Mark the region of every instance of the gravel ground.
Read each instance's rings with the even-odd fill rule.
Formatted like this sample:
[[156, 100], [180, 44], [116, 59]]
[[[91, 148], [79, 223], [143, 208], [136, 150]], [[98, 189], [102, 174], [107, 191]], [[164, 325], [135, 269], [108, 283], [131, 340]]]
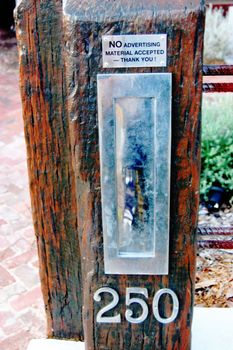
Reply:
[[233, 207], [225, 209], [213, 214], [209, 214], [207, 209], [203, 207], [201, 207], [199, 213], [199, 226], [223, 227], [228, 227], [233, 226]]
[[[233, 307], [233, 250], [213, 249], [199, 248], [197, 258], [197, 267], [195, 293], [195, 306], [212, 307]], [[233, 227], [233, 207], [222, 210], [214, 214], [209, 214], [206, 208], [200, 206], [199, 217], [199, 226], [212, 227]], [[233, 239], [233, 237], [229, 237], [225, 239]]]

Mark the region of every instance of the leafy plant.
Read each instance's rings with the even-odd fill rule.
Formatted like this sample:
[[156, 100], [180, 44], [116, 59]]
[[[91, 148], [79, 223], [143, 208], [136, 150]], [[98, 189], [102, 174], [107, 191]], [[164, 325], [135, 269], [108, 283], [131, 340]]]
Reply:
[[204, 198], [208, 190], [214, 182], [218, 182], [225, 188], [230, 191], [233, 191], [233, 94], [216, 94], [211, 96], [204, 96], [202, 110], [202, 153], [201, 158], [202, 162], [200, 192]]

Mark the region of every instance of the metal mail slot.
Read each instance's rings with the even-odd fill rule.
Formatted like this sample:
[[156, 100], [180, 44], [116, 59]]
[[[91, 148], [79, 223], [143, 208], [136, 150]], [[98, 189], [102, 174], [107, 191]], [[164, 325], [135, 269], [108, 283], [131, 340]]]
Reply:
[[168, 274], [169, 237], [170, 162], [171, 134], [171, 73], [150, 73], [148, 74], [101, 74], [97, 76], [98, 86], [98, 106], [101, 176], [102, 210], [105, 274], [143, 274], [147, 275], [156, 274]]

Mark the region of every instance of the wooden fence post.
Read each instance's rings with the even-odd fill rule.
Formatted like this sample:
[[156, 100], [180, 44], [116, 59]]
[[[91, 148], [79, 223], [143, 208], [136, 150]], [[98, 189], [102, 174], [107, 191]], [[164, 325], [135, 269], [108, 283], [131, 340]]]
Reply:
[[[198, 209], [200, 160], [200, 112], [202, 89], [202, 55], [204, 20], [203, 2], [198, 0], [173, 2], [162, 0], [158, 2], [134, 0], [104, 1], [88, 1], [66, 0], [62, 6], [62, 1], [20, 0], [16, 10], [17, 37], [19, 45], [21, 89], [34, 224], [37, 238], [40, 263], [40, 272], [48, 322], [48, 336], [82, 339], [82, 317], [86, 349], [124, 350], [131, 349], [190, 349], [191, 331], [194, 291], [197, 213]], [[172, 73], [172, 119], [170, 209], [169, 216], [170, 230], [168, 274], [149, 274], [105, 273], [102, 211], [100, 162], [98, 128], [97, 103], [97, 76], [100, 72], [103, 76], [110, 73], [113, 80], [116, 73], [135, 73], [136, 78], [145, 77], [145, 73]], [[123, 68], [103, 67], [102, 39], [104, 35], [137, 35], [159, 34], [166, 35], [165, 61], [159, 66], [130, 66]], [[100, 310], [110, 302], [112, 297], [116, 303], [113, 309], [100, 315]], [[133, 300], [130, 294], [136, 293], [138, 297]], [[161, 238], [165, 234], [161, 227]]]
[[[82, 260], [83, 306], [84, 304], [83, 318], [86, 349], [124, 350], [129, 349], [190, 349], [191, 329], [193, 308], [196, 253], [196, 234], [199, 188], [200, 154], [200, 112], [202, 89], [202, 57], [204, 18], [203, 1], [138, 1], [121, 0], [117, 1], [83, 1], [67, 0], [63, 8], [65, 41], [65, 58], [69, 99], [68, 103], [73, 160], [75, 168], [78, 228]], [[167, 72], [172, 73], [172, 138], [171, 163], [170, 221], [169, 275], [148, 275], [106, 274], [104, 268], [104, 247], [101, 208], [101, 183], [97, 107], [97, 74], [134, 73], [156, 73]], [[139, 68], [103, 68], [102, 36], [107, 35], [133, 35], [135, 34], [167, 34], [167, 66], [156, 68], [147, 67]], [[178, 316], [169, 324], [157, 320], [152, 311], [154, 297], [158, 291], [165, 288], [175, 293], [179, 302]], [[126, 289], [136, 287], [148, 294], [148, 299], [142, 298], [149, 306], [149, 313], [144, 322], [135, 324], [125, 319], [127, 306]], [[159, 314], [167, 318], [175, 304], [170, 296], [160, 298]], [[99, 311], [113, 299], [117, 302], [114, 309], [100, 316]], [[142, 309], [135, 301], [129, 308], [134, 311], [133, 317], [140, 316]], [[103, 321], [102, 316], [108, 318]]]
[[77, 231], [76, 204], [76, 199], [74, 191], [74, 175], [72, 167], [70, 143], [67, 114], [65, 103], [66, 93], [65, 89], [64, 68], [62, 56], [62, 2], [54, 0], [47, 1], [23, 0], [17, 3], [15, 14], [20, 64], [20, 84], [27, 151], [28, 165], [32, 210], [39, 257], [41, 282], [48, 324], [48, 337], [83, 339], [82, 322], [82, 298], [80, 254]]

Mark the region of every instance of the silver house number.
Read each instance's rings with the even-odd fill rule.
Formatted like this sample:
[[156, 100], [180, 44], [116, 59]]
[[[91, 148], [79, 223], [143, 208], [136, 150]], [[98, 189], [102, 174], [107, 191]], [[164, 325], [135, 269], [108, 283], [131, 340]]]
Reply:
[[[125, 298], [126, 308], [125, 315], [124, 315], [127, 322], [137, 324], [144, 322], [147, 318], [149, 313], [149, 309], [146, 300], [143, 300], [148, 298], [148, 291], [146, 288], [134, 287], [126, 288]], [[174, 321], [178, 315], [179, 311], [179, 301], [177, 296], [173, 290], [165, 288], [157, 291], [153, 299], [153, 303], [152, 307], [154, 316], [157, 321], [163, 324], [168, 324]], [[97, 323], [121, 323], [122, 321], [121, 314], [117, 311], [113, 309], [118, 306], [119, 300], [119, 296], [117, 292], [113, 289], [108, 287], [102, 287], [95, 292], [94, 297], [95, 302], [101, 302], [101, 295], [104, 293], [110, 294], [112, 298], [111, 302], [100, 309], [97, 314], [96, 319]], [[160, 298], [167, 294], [171, 296], [173, 306], [171, 315], [167, 317], [161, 317], [159, 310]], [[133, 311], [131, 309], [131, 304], [136, 304], [140, 308], [141, 312], [140, 316], [136, 317], [133, 315]], [[105, 313], [111, 311], [115, 316], [106, 316]], [[144, 299], [141, 299], [143, 295]]]
[[[157, 275], [168, 274], [169, 228], [170, 167], [171, 129], [171, 73], [151, 73], [149, 74], [102, 74], [97, 76], [98, 86], [98, 108], [99, 128], [101, 172], [102, 209], [104, 244], [104, 252], [105, 274], [118, 274]], [[130, 313], [126, 316], [130, 319]]]

